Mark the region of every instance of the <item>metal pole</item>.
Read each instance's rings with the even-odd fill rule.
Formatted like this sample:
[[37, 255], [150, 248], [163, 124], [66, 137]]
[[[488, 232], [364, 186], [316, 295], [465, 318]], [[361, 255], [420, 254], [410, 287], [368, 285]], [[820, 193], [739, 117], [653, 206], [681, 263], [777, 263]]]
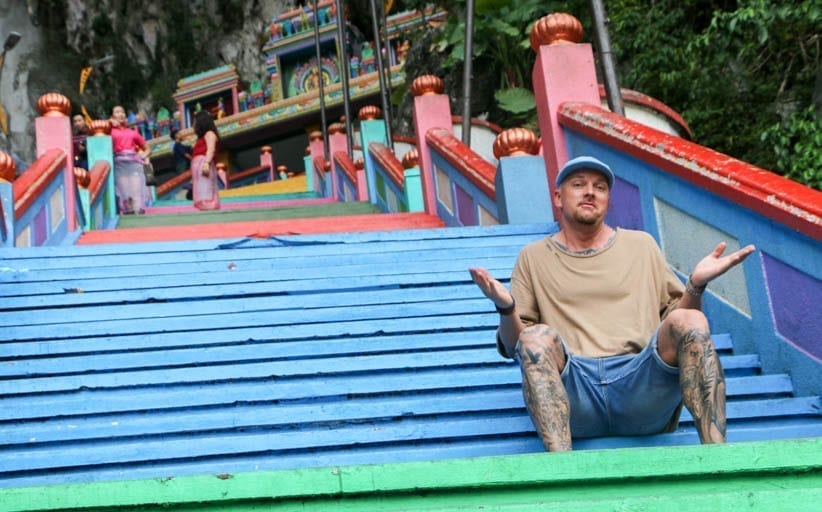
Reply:
[[606, 15], [602, 0], [590, 0], [595, 34], [595, 38], [601, 62], [607, 100], [610, 110], [613, 112], [623, 116], [625, 115], [624, 106], [616, 73], [616, 69], [611, 49]]
[[352, 131], [352, 127], [350, 111], [349, 90], [349, 76], [350, 72], [347, 52], [346, 37], [346, 18], [344, 13], [342, 0], [335, 0], [337, 9], [337, 23], [339, 52], [342, 71], [342, 87], [343, 93], [347, 148], [348, 156], [353, 158]]
[[[391, 103], [392, 93], [391, 74], [390, 69], [391, 65], [390, 48], [387, 20], [387, 13], [382, 2], [381, 2], [376, 5], [380, 6], [381, 20], [381, 31], [380, 35], [382, 42], [382, 46], [386, 51], [386, 55], [388, 59], [388, 64], [386, 67], [386, 94], [389, 99], [387, 109], [386, 122], [390, 129], [391, 123], [390, 121], [393, 117], [393, 104]], [[389, 137], [390, 148], [393, 150], [393, 138]]]
[[324, 81], [323, 79], [320, 40], [318, 4], [318, 0], [313, 0], [314, 26], [314, 35], [316, 56], [318, 76], [318, 89], [320, 105], [321, 122], [321, 126], [323, 138], [323, 143], [324, 157], [325, 161], [329, 161], [328, 146], [328, 134], [326, 116], [326, 108], [324, 94]]
[[390, 101], [386, 85], [385, 68], [382, 54], [381, 33], [379, 29], [378, 14], [377, 8], [375, 0], [370, 0], [370, 4], [372, 17], [372, 24], [374, 36], [375, 51], [379, 75], [379, 79], [383, 112], [384, 118], [387, 143], [388, 147], [393, 150], [393, 140], [391, 126]]
[[472, 63], [473, 30], [474, 20], [474, 0], [467, 0], [466, 5], [465, 39], [464, 58], [463, 91], [462, 133], [462, 141], [465, 145], [470, 146], [471, 114], [471, 97]]

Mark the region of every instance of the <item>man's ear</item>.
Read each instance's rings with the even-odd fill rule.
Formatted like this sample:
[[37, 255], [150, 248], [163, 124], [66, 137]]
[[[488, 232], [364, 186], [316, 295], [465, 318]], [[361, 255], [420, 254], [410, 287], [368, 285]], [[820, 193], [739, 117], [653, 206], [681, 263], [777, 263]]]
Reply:
[[559, 187], [558, 189], [557, 187], [553, 192], [552, 194], [553, 206], [557, 208], [561, 208], [560, 193]]

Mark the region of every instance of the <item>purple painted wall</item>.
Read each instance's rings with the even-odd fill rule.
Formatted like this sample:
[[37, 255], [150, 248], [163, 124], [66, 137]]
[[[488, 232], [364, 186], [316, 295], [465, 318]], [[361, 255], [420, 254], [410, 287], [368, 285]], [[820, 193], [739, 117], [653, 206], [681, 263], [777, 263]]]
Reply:
[[809, 354], [818, 360], [822, 360], [822, 281], [796, 269], [763, 252], [763, 263], [768, 292], [777, 332], [789, 342], [804, 352]]

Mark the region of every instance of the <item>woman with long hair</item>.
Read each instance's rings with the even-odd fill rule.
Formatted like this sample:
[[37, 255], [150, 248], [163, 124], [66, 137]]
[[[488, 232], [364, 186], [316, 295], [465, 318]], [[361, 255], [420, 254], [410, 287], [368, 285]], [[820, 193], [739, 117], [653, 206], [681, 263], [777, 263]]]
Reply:
[[192, 191], [194, 206], [201, 210], [211, 210], [220, 208], [220, 204], [218, 192], [217, 171], [215, 163], [219, 140], [219, 133], [209, 112], [202, 110], [195, 115], [193, 128], [197, 138], [192, 150]]
[[138, 131], [128, 127], [124, 108], [118, 105], [113, 107], [110, 121], [112, 126], [111, 134], [114, 156], [114, 166], [115, 186], [119, 212], [123, 214], [140, 214], [145, 213], [147, 197], [146, 177], [144, 171], [144, 163], [148, 161], [150, 150], [145, 140]]

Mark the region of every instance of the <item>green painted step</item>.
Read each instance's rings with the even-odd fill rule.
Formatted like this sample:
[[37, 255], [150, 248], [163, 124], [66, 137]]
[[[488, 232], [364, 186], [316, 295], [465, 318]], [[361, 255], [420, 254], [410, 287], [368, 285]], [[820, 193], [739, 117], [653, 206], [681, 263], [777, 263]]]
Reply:
[[437, 461], [273, 471], [7, 489], [0, 489], [0, 512], [22, 512], [67, 510], [124, 511], [130, 510], [245, 511], [259, 510], [316, 512], [461, 511], [533, 511], [560, 510], [564, 512], [659, 511], [816, 511], [822, 498], [822, 438], [717, 445], [618, 449], [489, 457]]
[[[244, 203], [260, 201], [294, 200], [303, 199], [312, 199], [320, 197], [316, 192], [296, 192], [292, 193], [285, 193], [261, 195], [252, 195], [232, 197], [220, 197], [221, 203]], [[193, 201], [182, 199], [163, 199], [155, 201], [154, 206], [160, 207], [165, 206], [190, 206]]]
[[201, 211], [182, 213], [120, 216], [118, 228], [127, 228], [205, 224], [216, 224], [247, 221], [274, 220], [369, 214], [380, 213], [377, 207], [367, 202], [339, 202], [314, 205], [306, 205], [277, 208], [263, 208], [253, 209]]

